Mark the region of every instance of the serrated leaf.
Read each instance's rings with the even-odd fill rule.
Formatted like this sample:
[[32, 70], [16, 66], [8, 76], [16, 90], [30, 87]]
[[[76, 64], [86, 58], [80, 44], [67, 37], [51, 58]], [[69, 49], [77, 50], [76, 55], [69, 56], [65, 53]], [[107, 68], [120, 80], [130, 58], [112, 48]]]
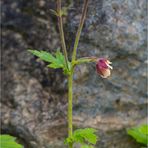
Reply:
[[[55, 54], [55, 55], [50, 54], [49, 52], [43, 51], [33, 50], [29, 50], [29, 52], [30, 52], [34, 55], [38, 57], [42, 60], [50, 63], [48, 66], [48, 67], [56, 69], [58, 68], [62, 68], [64, 72], [64, 74], [68, 74], [69, 72], [69, 71], [66, 65], [64, 56], [59, 50], [59, 48], [56, 53]], [[69, 70], [70, 68], [71, 63], [69, 61], [68, 64]]]
[[17, 143], [16, 142], [15, 140], [16, 138], [12, 136], [8, 135], [0, 135], [0, 144], [1, 148], [23, 148], [23, 146]]
[[51, 62], [51, 63], [55, 61], [56, 59], [52, 56], [53, 55], [45, 51], [31, 50], [27, 50], [30, 52], [34, 55], [38, 57], [42, 60], [47, 62]]
[[95, 145], [98, 139], [98, 136], [95, 134], [96, 130], [92, 128], [86, 128], [84, 129], [79, 129], [75, 130], [72, 136], [73, 137], [70, 137], [66, 138], [65, 143], [65, 144], [72, 143], [79, 143], [81, 144], [81, 148], [94, 148], [93, 145]]
[[73, 137], [69, 137], [64, 140], [64, 144], [73, 143]]
[[91, 144], [96, 144], [97, 140], [97, 135], [95, 134], [96, 130], [92, 128], [88, 128], [84, 129], [79, 129], [75, 131], [74, 130], [73, 138], [75, 142], [77, 142], [84, 143], [85, 141]]
[[59, 65], [55, 63], [51, 63], [53, 64], [49, 64], [48, 67], [56, 69], [58, 68], [62, 68], [63, 66], [64, 65]]
[[146, 145], [148, 145], [148, 125], [141, 125], [141, 126], [128, 129], [127, 132], [130, 136], [132, 136], [137, 142], [142, 143]]
[[55, 55], [56, 57], [56, 63], [60, 65], [61, 64], [64, 68], [65, 63], [65, 59], [62, 53], [58, 50], [57, 51]]
[[50, 62], [52, 63], [48, 65], [48, 67], [55, 68], [61, 68], [65, 69], [66, 68], [65, 59], [62, 53], [58, 50], [57, 51], [55, 54], [55, 58], [54, 62]]

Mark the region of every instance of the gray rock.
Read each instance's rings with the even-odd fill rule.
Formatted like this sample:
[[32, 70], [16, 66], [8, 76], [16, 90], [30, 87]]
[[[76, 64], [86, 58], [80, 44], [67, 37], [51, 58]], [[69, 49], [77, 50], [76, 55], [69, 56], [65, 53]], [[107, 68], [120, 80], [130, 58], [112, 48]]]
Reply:
[[[126, 134], [126, 128], [146, 122], [147, 93], [146, 86], [147, 70], [146, 72], [147, 60], [147, 55], [146, 50], [147, 46], [146, 39], [146, 21], [147, 17], [146, 10], [146, 0], [142, 1], [136, 0], [90, 0], [87, 18], [83, 30], [78, 50], [78, 57], [89, 56], [108, 57], [113, 63], [113, 67], [112, 76], [108, 79], [103, 79], [98, 76], [95, 69], [95, 64], [81, 65], [75, 68], [74, 83], [74, 107], [73, 105], [74, 113], [73, 121], [76, 128], [93, 127], [97, 129], [100, 136], [100, 140], [95, 147], [102, 148], [138, 148], [141, 146]], [[2, 0], [2, 7], [2, 81], [1, 118], [2, 124], [1, 129], [3, 133], [11, 134], [18, 137], [20, 142], [24, 144], [26, 148], [64, 148], [63, 140], [67, 135], [67, 124], [66, 120], [67, 108], [67, 81], [61, 70], [56, 70], [48, 69], [45, 63], [28, 53], [27, 49], [30, 48], [54, 52], [60, 45], [59, 36], [57, 26], [57, 21], [55, 17], [51, 15], [49, 9], [55, 9], [55, 0], [50, 0], [28, 1], [24, 0], [20, 1]], [[69, 57], [72, 49], [76, 30], [78, 25], [82, 7], [82, 2], [78, 0], [74, 0], [73, 9], [69, 9], [69, 14], [64, 20], [64, 24], [66, 35], [66, 41], [68, 45], [68, 49]]]

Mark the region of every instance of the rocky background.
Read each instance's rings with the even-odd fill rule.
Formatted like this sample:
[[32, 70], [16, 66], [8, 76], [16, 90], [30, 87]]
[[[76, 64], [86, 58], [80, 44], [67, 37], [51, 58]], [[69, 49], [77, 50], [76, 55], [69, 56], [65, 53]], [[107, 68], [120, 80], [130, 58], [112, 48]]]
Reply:
[[[82, 65], [76, 68], [74, 79], [74, 127], [93, 127], [97, 129], [101, 140], [97, 143], [96, 148], [140, 148], [140, 145], [136, 143], [133, 139], [126, 134], [126, 128], [146, 122], [147, 93], [146, 88], [146, 67], [148, 62], [147, 57], [146, 31], [147, 9], [147, 0], [90, 0], [87, 18], [85, 23], [80, 42], [78, 52], [78, 57], [87, 56], [109, 57], [113, 64], [114, 69], [112, 75], [109, 79], [103, 79], [97, 75], [94, 64]], [[2, 133], [7, 133], [18, 137], [20, 142], [24, 144], [26, 148], [63, 148], [67, 147], [63, 144], [63, 140], [67, 135], [67, 124], [66, 120], [67, 106], [67, 81], [61, 70], [47, 69], [46, 64], [27, 52], [28, 48], [43, 50], [54, 52], [60, 45], [57, 23], [56, 17], [51, 14], [49, 9], [55, 9], [55, 0], [2, 0], [2, 59], [1, 74], [2, 78], [1, 109], [1, 127]], [[76, 30], [78, 25], [82, 7], [83, 0], [74, 0], [73, 5], [69, 11], [68, 16], [64, 18], [64, 25], [69, 56], [71, 56], [71, 52], [74, 40]], [[64, 6], [68, 5], [69, 1], [63, 1]]]

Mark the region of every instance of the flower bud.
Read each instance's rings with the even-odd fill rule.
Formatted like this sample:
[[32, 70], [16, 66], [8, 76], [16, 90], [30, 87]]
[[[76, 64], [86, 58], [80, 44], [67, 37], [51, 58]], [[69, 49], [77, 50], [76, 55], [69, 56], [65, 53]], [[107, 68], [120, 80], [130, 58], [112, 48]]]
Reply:
[[111, 65], [110, 66], [111, 62], [110, 61], [104, 58], [101, 58], [97, 60], [96, 67], [97, 72], [102, 78], [106, 78], [110, 76], [111, 74], [111, 69], [113, 69]]

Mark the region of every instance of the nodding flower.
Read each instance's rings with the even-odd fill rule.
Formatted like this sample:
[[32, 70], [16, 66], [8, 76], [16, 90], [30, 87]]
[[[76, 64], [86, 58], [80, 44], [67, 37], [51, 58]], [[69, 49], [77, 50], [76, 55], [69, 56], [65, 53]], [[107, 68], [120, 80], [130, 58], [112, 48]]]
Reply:
[[113, 63], [108, 60], [104, 58], [99, 58], [101, 59], [97, 59], [96, 64], [96, 68], [97, 72], [102, 78], [106, 78], [110, 76], [111, 74], [111, 69], [113, 69], [113, 67], [109, 64], [111, 64]]

